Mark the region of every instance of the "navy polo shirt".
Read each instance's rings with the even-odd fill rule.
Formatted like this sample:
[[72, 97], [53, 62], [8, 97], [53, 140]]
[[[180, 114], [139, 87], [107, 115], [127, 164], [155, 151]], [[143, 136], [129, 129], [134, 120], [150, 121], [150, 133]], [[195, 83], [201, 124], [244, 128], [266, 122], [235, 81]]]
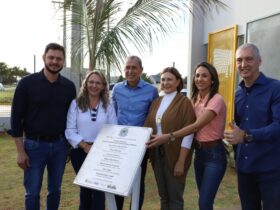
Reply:
[[262, 72], [255, 82], [250, 88], [246, 88], [243, 80], [240, 84], [235, 94], [235, 119], [237, 126], [253, 135], [254, 140], [249, 143], [243, 143], [237, 145], [236, 161], [238, 170], [246, 173], [267, 171], [276, 169], [280, 169], [280, 81], [266, 77]]
[[22, 137], [24, 131], [26, 135], [40, 136], [47, 135], [52, 136], [59, 135], [63, 135], [66, 127], [66, 121], [67, 113], [70, 103], [76, 97], [76, 92], [74, 83], [59, 74], [58, 80], [52, 83], [48, 81], [44, 75], [43, 71], [36, 73], [27, 76], [21, 79], [17, 86], [13, 100], [11, 118], [11, 134], [15, 137]]

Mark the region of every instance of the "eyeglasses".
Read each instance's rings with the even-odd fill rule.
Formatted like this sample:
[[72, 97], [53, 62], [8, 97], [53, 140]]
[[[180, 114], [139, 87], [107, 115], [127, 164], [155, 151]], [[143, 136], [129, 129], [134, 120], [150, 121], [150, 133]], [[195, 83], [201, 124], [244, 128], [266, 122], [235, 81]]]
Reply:
[[102, 84], [104, 83], [97, 81], [88, 81], [88, 83], [87, 81], [88, 85], [94, 85], [94, 84], [98, 86], [104, 85]]
[[91, 119], [92, 121], [96, 121], [97, 117], [97, 110], [98, 112], [97, 108], [92, 108], [91, 110], [90, 108]]

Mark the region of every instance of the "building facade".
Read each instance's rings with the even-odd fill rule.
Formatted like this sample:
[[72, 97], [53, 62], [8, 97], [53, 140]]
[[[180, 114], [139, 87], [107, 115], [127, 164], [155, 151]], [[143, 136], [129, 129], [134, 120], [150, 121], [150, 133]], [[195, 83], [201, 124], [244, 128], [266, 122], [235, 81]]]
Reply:
[[[279, 64], [280, 46], [280, 39], [278, 38], [280, 31], [280, 1], [276, 0], [257, 1], [255, 0], [221, 0], [228, 6], [225, 8], [218, 8], [217, 12], [214, 8], [209, 14], [204, 15], [194, 7], [194, 16], [190, 16], [190, 25], [189, 32], [190, 30], [189, 45], [189, 70], [188, 75], [190, 75], [188, 84], [190, 85], [195, 65], [203, 61], [209, 60], [209, 33], [214, 33], [219, 32], [233, 26], [237, 26], [236, 41], [236, 46], [249, 42], [256, 44], [259, 47], [263, 62], [261, 68], [264, 73], [272, 77], [280, 79], [280, 71], [278, 68]], [[234, 57], [234, 50], [232, 54]]]

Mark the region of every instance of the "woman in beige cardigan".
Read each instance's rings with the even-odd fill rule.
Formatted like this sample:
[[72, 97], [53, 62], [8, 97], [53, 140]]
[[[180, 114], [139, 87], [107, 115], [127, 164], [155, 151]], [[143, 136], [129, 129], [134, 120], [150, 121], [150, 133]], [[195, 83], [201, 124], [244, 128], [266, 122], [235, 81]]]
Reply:
[[[192, 153], [192, 143], [193, 135], [189, 135], [181, 138], [170, 138], [169, 142], [157, 147], [150, 149], [150, 157], [160, 197], [161, 210], [184, 210], [184, 203], [183, 196], [185, 185], [185, 181], [188, 169], [191, 163]], [[154, 100], [150, 108], [145, 124], [146, 127], [153, 127], [153, 134], [170, 133], [191, 124], [195, 121], [195, 114], [191, 103], [189, 99], [181, 94], [179, 93], [183, 87], [183, 81], [178, 70], [172, 67], [168, 67], [163, 70], [161, 74], [161, 89], [164, 93], [164, 95]]]
[[199, 193], [199, 197], [198, 201], [200, 210], [213, 210], [215, 197], [226, 170], [227, 162], [226, 151], [224, 147], [223, 141], [226, 116], [226, 105], [222, 96], [218, 93], [219, 87], [219, 78], [216, 68], [212, 65], [206, 62], [202, 62], [196, 66], [192, 84], [192, 101], [196, 116], [196, 122], [176, 131], [171, 133], [167, 132], [160, 135], [153, 135], [151, 140], [147, 142], [147, 148], [157, 147], [169, 141], [170, 137], [181, 137], [195, 132], [195, 138], [194, 142], [195, 148], [195, 152], [194, 165], [196, 181]]

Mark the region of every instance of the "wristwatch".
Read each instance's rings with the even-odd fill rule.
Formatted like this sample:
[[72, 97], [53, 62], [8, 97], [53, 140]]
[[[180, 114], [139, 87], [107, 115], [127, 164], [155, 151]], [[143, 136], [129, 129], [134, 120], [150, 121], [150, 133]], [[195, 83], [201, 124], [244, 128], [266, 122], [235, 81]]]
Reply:
[[169, 142], [173, 142], [175, 139], [176, 138], [174, 134], [172, 132], [170, 133], [169, 134]]
[[251, 134], [247, 131], [245, 131], [244, 138], [244, 142], [249, 143], [253, 141], [253, 135]]

